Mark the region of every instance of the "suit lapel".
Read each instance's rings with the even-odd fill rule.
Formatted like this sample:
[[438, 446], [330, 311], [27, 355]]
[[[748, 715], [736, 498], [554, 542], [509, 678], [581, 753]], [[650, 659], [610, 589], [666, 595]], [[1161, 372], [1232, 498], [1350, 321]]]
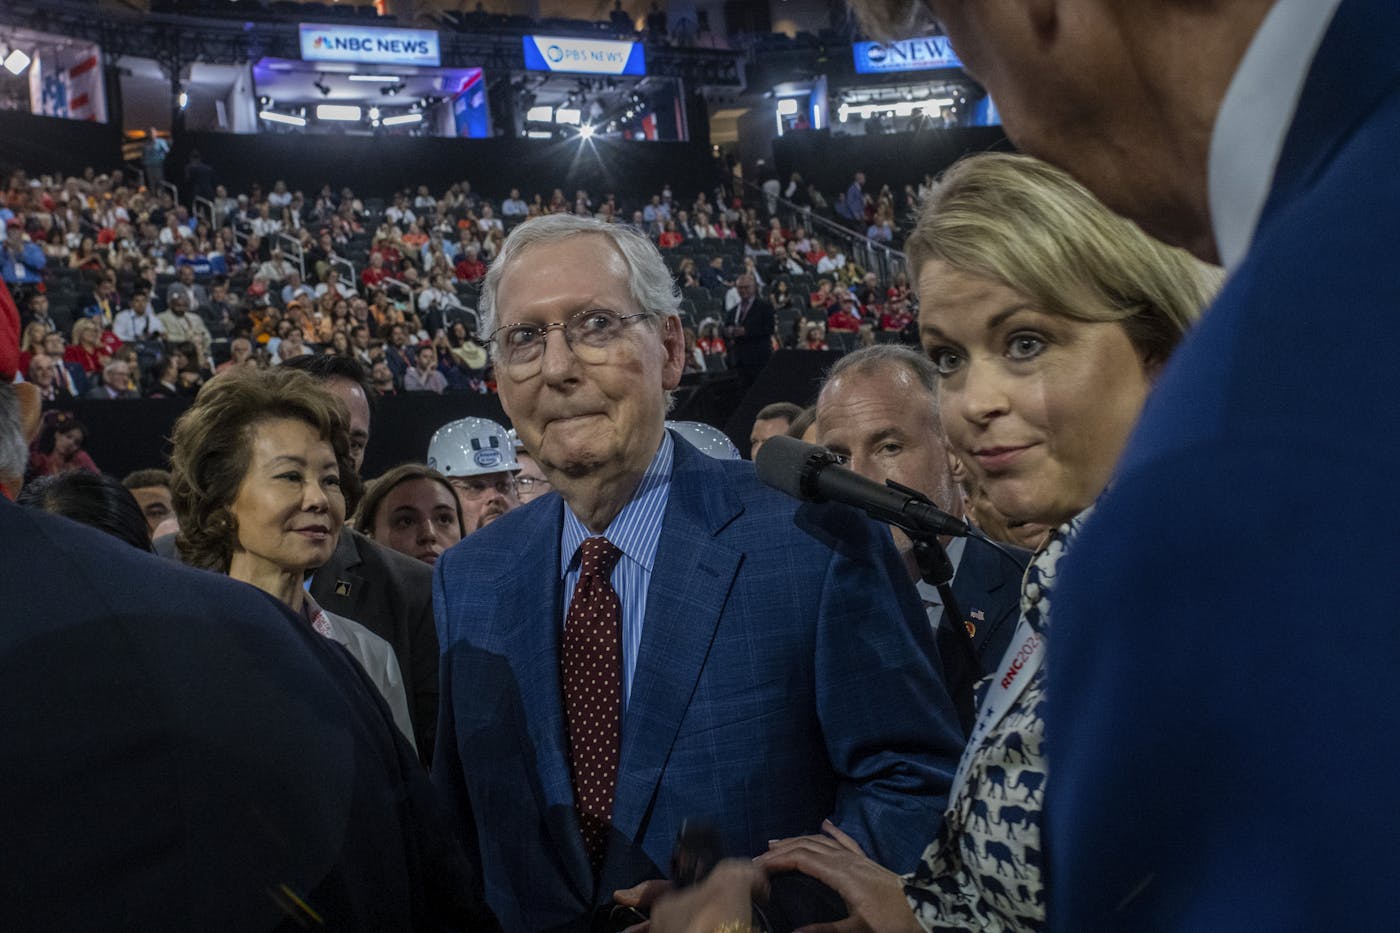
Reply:
[[[1019, 614], [1020, 596], [1020, 578], [1011, 569], [1011, 561], [990, 546], [969, 536], [961, 564], [953, 582], [954, 592], [962, 611], [977, 624], [974, 641], [980, 656], [987, 641], [1005, 625], [1014, 625]], [[983, 669], [995, 667], [995, 661], [984, 657]], [[980, 610], [984, 616], [979, 619], [974, 613]]]
[[[358, 620], [367, 614], [360, 611], [367, 603], [370, 595], [368, 581], [354, 571], [362, 564], [354, 532], [347, 525], [340, 534], [333, 558], [324, 569], [329, 571], [322, 580], [313, 579], [313, 587], [318, 590], [316, 597], [319, 604], [329, 611], [349, 618]], [[321, 570], [315, 575], [321, 578]]]
[[509, 614], [510, 628], [503, 633], [506, 649], [519, 676], [530, 747], [532, 751], [543, 799], [538, 800], [540, 812], [554, 839], [555, 848], [566, 867], [571, 885], [583, 902], [591, 902], [594, 882], [573, 806], [572, 780], [568, 763], [559, 660], [559, 638], [562, 626], [562, 594], [559, 570], [563, 504], [556, 495], [551, 508], [538, 508], [539, 518], [521, 532], [521, 539], [538, 542], [521, 564], [503, 569], [501, 605], [514, 606], [519, 610]]
[[694, 691], [743, 556], [715, 539], [718, 532], [743, 510], [730, 495], [723, 470], [684, 441], [677, 438], [673, 478], [647, 599], [645, 625], [636, 665], [633, 686], [624, 719], [619, 779], [614, 802], [613, 826], [628, 841], [637, 840], [657, 790], [671, 748]]

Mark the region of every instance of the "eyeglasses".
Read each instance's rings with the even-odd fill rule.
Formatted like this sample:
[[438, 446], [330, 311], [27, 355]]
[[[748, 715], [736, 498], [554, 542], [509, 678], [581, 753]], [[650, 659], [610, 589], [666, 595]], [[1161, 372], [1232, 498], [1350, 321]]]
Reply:
[[465, 498], [470, 501], [475, 501], [494, 493], [510, 498], [516, 495], [515, 481], [509, 475], [489, 481], [481, 477], [463, 477], [453, 478], [448, 481], [456, 489], [462, 492]]
[[542, 364], [547, 333], [553, 328], [561, 328], [568, 347], [586, 363], [599, 363], [606, 359], [608, 349], [632, 321], [651, 316], [645, 312], [623, 315], [604, 309], [592, 309], [576, 313], [566, 321], [546, 324], [521, 324], [505, 325], [492, 332], [488, 339], [497, 349], [501, 362], [517, 378], [534, 374]]
[[548, 479], [520, 476], [515, 477], [515, 483], [518, 490], [523, 493], [530, 493], [538, 489], [542, 491], [547, 487], [552, 487], [552, 483]]

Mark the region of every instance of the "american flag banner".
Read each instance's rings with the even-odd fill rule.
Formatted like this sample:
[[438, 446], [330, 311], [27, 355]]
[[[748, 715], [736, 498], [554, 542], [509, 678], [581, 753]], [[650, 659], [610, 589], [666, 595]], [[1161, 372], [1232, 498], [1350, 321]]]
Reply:
[[29, 73], [30, 83], [31, 111], [36, 114], [62, 118], [106, 123], [107, 118], [100, 55], [95, 46], [60, 53], [42, 52], [36, 54]]

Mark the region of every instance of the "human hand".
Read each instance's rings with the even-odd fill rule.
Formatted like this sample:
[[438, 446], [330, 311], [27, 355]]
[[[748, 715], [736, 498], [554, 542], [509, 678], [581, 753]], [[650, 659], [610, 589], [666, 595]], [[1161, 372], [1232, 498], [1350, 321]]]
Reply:
[[916, 931], [920, 929], [904, 895], [902, 878], [865, 856], [858, 843], [828, 820], [821, 825], [825, 834], [777, 840], [770, 843], [769, 851], [754, 859], [754, 864], [768, 874], [794, 870], [815, 878], [837, 892], [845, 901], [849, 915], [845, 920], [806, 927], [801, 933], [892, 933], [896, 931]]
[[[627, 933], [710, 933], [726, 923], [747, 924], [751, 921], [753, 898], [766, 895], [767, 885], [766, 875], [747, 859], [726, 859], [718, 864], [701, 885], [657, 897], [648, 923], [631, 928]], [[663, 889], [655, 888], [653, 892], [661, 894]]]
[[[629, 888], [615, 891], [613, 897], [616, 905], [612, 919], [616, 922], [623, 922], [635, 917], [645, 918], [658, 898], [670, 892], [674, 886], [670, 881], [663, 879], [651, 879]], [[643, 918], [642, 922], [627, 928], [630, 933], [647, 930], [649, 922]], [[630, 913], [631, 917], [625, 915]]]

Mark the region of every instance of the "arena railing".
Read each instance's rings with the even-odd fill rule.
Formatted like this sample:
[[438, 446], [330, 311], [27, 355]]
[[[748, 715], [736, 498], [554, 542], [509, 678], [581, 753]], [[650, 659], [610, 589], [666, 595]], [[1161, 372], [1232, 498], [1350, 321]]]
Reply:
[[[290, 245], [290, 253], [295, 257], [303, 282], [306, 281], [306, 275], [305, 254], [300, 239], [283, 231], [277, 234], [279, 241], [284, 241]], [[284, 246], [283, 250], [284, 254], [289, 253], [288, 249]]]
[[785, 229], [792, 229], [800, 224], [810, 234], [818, 235], [824, 241], [838, 240], [842, 245], [844, 254], [868, 272], [875, 272], [880, 282], [889, 286], [897, 275], [908, 275], [908, 259], [906, 254], [815, 212], [810, 206], [802, 206], [780, 196], [774, 197], [750, 180], [744, 179], [742, 183], [767, 205], [771, 201], [777, 209], [769, 214], [779, 217]]

